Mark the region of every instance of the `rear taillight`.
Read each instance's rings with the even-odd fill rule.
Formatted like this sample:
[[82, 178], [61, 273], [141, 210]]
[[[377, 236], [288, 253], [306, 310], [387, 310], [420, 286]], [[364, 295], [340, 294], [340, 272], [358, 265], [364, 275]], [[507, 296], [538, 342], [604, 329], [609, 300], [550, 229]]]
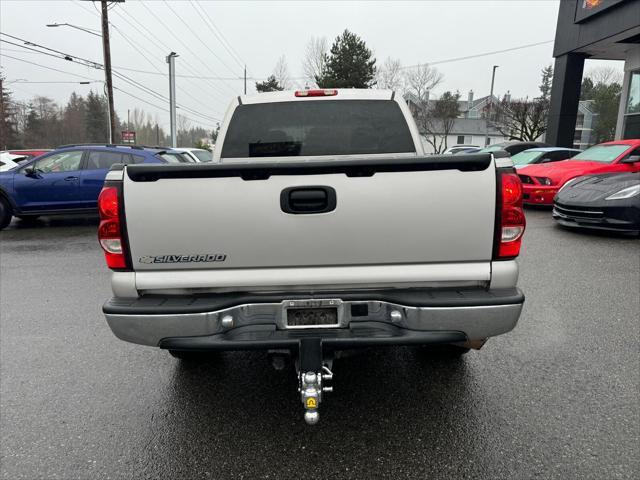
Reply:
[[524, 212], [522, 206], [523, 194], [521, 181], [517, 174], [510, 172], [499, 172], [498, 177], [500, 188], [498, 198], [497, 213], [496, 218], [498, 229], [496, 233], [497, 248], [494, 258], [499, 259], [506, 259], [518, 257], [520, 251], [521, 243], [526, 224]]
[[100, 193], [98, 200], [98, 207], [100, 218], [100, 222], [98, 230], [98, 236], [100, 244], [105, 253], [106, 262], [109, 268], [114, 269], [128, 269], [128, 263], [125, 248], [121, 215], [119, 189], [114, 186], [105, 186]]
[[303, 90], [295, 91], [295, 97], [313, 97], [332, 96], [336, 96], [339, 92], [335, 89], [312, 89], [308, 90]]

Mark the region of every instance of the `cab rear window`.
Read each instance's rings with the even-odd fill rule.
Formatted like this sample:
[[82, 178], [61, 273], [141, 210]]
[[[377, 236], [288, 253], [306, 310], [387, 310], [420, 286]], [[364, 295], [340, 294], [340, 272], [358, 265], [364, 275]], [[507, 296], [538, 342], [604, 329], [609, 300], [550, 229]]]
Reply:
[[373, 154], [412, 153], [416, 150], [406, 121], [397, 103], [390, 100], [310, 100], [306, 101], [284, 102], [239, 105], [232, 116], [224, 141], [221, 158], [311, 156]]

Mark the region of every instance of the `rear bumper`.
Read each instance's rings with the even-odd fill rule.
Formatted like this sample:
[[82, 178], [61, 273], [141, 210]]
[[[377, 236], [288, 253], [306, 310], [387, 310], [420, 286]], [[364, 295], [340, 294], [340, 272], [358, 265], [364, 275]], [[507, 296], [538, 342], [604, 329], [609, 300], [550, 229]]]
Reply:
[[[297, 345], [300, 338], [311, 337], [322, 338], [324, 345], [336, 349], [375, 345], [410, 345], [478, 340], [508, 332], [517, 324], [524, 301], [524, 295], [516, 288], [488, 290], [478, 289], [428, 291], [419, 289], [348, 292], [325, 292], [318, 294], [239, 295], [225, 294], [175, 297], [171, 296], [150, 295], [134, 299], [112, 299], [105, 303], [103, 310], [109, 326], [117, 337], [125, 341], [164, 348], [188, 350], [234, 350], [288, 348]], [[335, 305], [338, 310], [339, 325], [334, 328], [291, 328], [286, 325], [286, 308], [290, 302], [307, 302], [307, 306]]]

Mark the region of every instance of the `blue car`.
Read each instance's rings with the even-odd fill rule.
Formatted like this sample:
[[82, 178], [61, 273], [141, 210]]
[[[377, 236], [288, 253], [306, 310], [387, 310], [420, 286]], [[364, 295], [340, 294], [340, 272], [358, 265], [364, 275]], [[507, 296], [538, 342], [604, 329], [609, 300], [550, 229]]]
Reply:
[[95, 213], [97, 209], [97, 200], [108, 171], [113, 164], [166, 163], [189, 162], [181, 153], [169, 150], [137, 146], [91, 145], [72, 145], [62, 147], [34, 159], [11, 170], [0, 173], [0, 230], [6, 227], [11, 221], [12, 215], [27, 221], [43, 215], [86, 213]]

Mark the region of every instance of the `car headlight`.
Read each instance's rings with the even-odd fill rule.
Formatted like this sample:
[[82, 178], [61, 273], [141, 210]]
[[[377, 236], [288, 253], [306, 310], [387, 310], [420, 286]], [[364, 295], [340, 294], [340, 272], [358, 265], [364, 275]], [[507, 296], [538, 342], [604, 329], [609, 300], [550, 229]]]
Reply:
[[538, 182], [543, 185], [549, 186], [553, 184], [552, 180], [550, 178], [546, 177], [535, 177]]
[[616, 200], [627, 199], [636, 196], [640, 193], [640, 184], [636, 185], [629, 187], [625, 188], [605, 198], [605, 200]]

